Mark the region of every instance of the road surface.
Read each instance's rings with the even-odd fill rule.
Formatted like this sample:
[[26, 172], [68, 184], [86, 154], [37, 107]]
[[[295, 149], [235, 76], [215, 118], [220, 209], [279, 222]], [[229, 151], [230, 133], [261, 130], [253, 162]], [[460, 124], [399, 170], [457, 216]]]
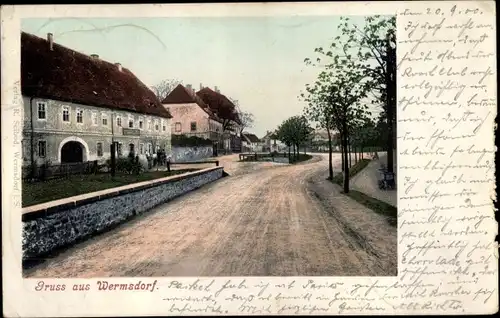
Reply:
[[[397, 276], [397, 241], [396, 228], [390, 226], [384, 218], [340, 193], [336, 187], [325, 179], [328, 169], [326, 156], [318, 155], [307, 162], [297, 165], [282, 165], [270, 163], [235, 162], [237, 157], [227, 156], [220, 159], [230, 176], [192, 192], [159, 207], [109, 232], [77, 245], [51, 259], [25, 272], [27, 277], [79, 277], [83, 278], [121, 276], [355, 276]], [[334, 161], [339, 165], [337, 156]]]

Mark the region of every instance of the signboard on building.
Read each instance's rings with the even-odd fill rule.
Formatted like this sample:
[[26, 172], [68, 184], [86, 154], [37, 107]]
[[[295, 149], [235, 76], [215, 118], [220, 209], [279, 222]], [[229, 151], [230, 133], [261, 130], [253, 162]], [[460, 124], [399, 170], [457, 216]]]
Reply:
[[140, 136], [140, 131], [139, 129], [127, 128], [122, 128], [122, 134], [128, 136]]

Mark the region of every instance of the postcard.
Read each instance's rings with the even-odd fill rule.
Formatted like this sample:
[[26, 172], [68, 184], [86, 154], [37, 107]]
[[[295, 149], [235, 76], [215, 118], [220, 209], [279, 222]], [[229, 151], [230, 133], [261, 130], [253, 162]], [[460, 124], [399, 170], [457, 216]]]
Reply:
[[491, 1], [404, 1], [398, 2], [362, 2], [88, 5], [66, 6], [2, 6], [2, 188], [4, 308], [5, 317], [256, 315], [289, 315], [486, 314], [498, 312], [498, 257], [495, 180], [496, 56], [495, 4]]

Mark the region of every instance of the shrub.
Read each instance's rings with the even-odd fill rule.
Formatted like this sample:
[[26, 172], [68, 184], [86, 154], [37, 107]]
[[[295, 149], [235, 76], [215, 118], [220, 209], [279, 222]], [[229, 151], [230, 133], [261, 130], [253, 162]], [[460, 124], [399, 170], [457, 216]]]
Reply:
[[171, 142], [172, 146], [185, 147], [207, 146], [214, 144], [211, 140], [195, 136], [177, 135], [172, 135], [171, 140]]
[[[126, 158], [120, 157], [121, 158], [116, 158], [116, 165], [115, 167], [117, 172], [132, 174], [132, 173], [137, 174], [141, 173], [144, 169], [138, 159], [138, 156], [132, 157], [134, 156], [130, 156]], [[109, 168], [110, 168], [111, 164], [111, 160], [109, 158], [106, 163]]]

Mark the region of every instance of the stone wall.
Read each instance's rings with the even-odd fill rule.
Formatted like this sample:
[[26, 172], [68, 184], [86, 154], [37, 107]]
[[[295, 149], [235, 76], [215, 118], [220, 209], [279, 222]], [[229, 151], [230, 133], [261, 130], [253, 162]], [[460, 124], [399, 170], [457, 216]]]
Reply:
[[188, 173], [101, 191], [92, 196], [82, 195], [56, 201], [29, 207], [23, 209], [23, 236], [22, 240], [23, 252], [23, 260], [35, 259], [47, 254], [54, 250], [71, 244], [106, 230], [125, 221], [134, 216], [145, 212], [176, 197], [223, 177], [223, 167], [214, 167]]
[[213, 146], [187, 147], [177, 147], [173, 146], [172, 149], [172, 157], [171, 161], [175, 163], [176, 162], [187, 162], [201, 160], [213, 157]]

